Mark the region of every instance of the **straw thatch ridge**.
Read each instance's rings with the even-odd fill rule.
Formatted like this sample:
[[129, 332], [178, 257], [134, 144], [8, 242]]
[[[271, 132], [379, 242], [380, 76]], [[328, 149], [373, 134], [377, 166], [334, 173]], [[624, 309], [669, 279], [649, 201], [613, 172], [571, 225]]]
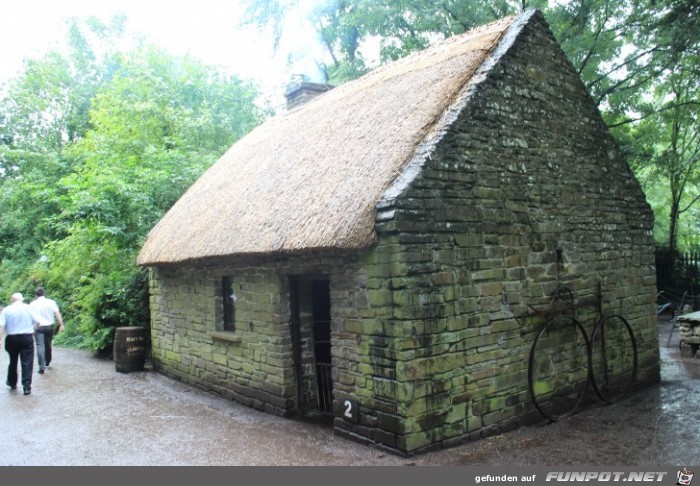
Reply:
[[373, 245], [376, 239], [374, 228], [377, 203], [407, 167], [426, 154], [425, 146], [435, 142], [463, 105], [471, 84], [482, 80], [484, 72], [474, 75], [498, 46], [511, 25], [519, 25], [530, 19], [530, 12], [498, 21], [451, 38], [435, 46], [378, 69], [355, 81], [345, 84], [294, 110], [268, 120], [234, 145], [192, 186], [151, 231], [138, 259], [140, 265], [157, 265], [212, 259], [235, 255], [257, 255], [325, 250], [359, 249]]

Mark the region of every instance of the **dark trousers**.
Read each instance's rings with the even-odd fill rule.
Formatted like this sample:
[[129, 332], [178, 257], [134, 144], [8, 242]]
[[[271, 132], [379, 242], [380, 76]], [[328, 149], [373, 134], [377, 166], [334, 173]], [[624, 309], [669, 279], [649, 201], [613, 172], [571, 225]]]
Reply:
[[51, 363], [52, 355], [53, 326], [40, 326], [35, 333], [36, 348], [36, 352], [38, 360], [39, 368], [42, 371]]
[[7, 381], [8, 385], [14, 388], [17, 384], [18, 379], [17, 370], [18, 360], [21, 364], [22, 386], [25, 388], [31, 388], [34, 356], [34, 338], [32, 334], [7, 335], [5, 342], [5, 348], [9, 355], [10, 361], [8, 368]]

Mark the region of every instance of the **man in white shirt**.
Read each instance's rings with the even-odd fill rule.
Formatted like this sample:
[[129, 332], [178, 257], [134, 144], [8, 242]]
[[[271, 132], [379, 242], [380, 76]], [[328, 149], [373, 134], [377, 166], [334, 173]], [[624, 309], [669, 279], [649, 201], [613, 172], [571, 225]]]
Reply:
[[55, 301], [45, 297], [45, 291], [42, 287], [38, 287], [35, 292], [37, 298], [31, 302], [30, 306], [35, 313], [43, 320], [37, 329], [35, 335], [37, 353], [39, 368], [38, 374], [44, 374], [47, 366], [51, 363], [52, 357], [52, 349], [53, 327], [57, 320], [59, 324], [57, 334], [61, 332], [64, 328], [62, 317], [58, 307]]
[[29, 395], [31, 391], [34, 351], [34, 336], [35, 324], [41, 324], [42, 318], [32, 311], [31, 307], [23, 302], [23, 297], [21, 293], [16, 293], [11, 296], [12, 304], [4, 308], [0, 314], [0, 333], [4, 330], [6, 334], [5, 347], [10, 357], [6, 385], [12, 389], [16, 389], [18, 380], [17, 369], [18, 360], [21, 365], [21, 372], [24, 395]]

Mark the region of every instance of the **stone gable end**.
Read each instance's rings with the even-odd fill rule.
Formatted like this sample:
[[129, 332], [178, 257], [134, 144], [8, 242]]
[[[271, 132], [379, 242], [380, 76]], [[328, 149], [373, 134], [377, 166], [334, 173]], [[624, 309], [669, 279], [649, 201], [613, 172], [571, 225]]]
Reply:
[[[405, 191], [380, 207], [381, 219], [377, 225], [381, 245], [394, 247], [390, 294], [391, 312], [386, 324], [407, 332], [391, 341], [397, 358], [397, 421], [403, 425], [395, 446], [403, 451], [415, 451], [498, 433], [542, 418], [533, 407], [527, 388], [529, 356], [534, 339], [544, 324], [543, 318], [529, 317], [533, 308], [546, 309], [558, 287], [572, 288], [578, 302], [590, 301], [575, 312], [590, 336], [600, 308], [592, 302], [600, 300], [604, 312], [618, 312], [631, 323], [639, 349], [638, 385], [658, 382], [658, 348], [653, 311], [656, 289], [651, 235], [653, 215], [642, 191], [581, 82], [540, 15], [535, 15], [482, 83], [475, 88], [466, 106]], [[347, 424], [340, 424], [349, 431], [358, 430]]]

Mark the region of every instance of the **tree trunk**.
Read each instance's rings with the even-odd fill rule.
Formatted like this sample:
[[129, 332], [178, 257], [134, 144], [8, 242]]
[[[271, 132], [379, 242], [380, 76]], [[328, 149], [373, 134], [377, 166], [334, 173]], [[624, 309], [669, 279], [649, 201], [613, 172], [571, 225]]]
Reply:
[[678, 220], [679, 220], [679, 207], [680, 201], [675, 197], [673, 197], [672, 203], [670, 211], [669, 232], [668, 246], [669, 250], [670, 274], [670, 281], [674, 281], [676, 276], [677, 246]]

